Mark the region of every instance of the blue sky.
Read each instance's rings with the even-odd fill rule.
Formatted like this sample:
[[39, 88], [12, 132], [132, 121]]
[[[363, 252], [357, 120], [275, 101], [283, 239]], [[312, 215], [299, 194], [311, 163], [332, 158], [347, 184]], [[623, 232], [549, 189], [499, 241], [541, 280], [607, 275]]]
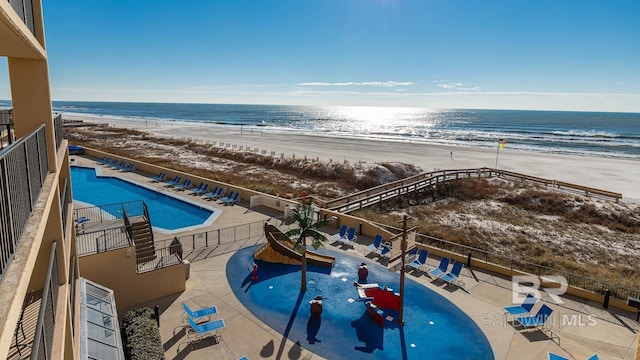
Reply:
[[[412, 106], [439, 108], [484, 108], [640, 111], [640, 1], [395, 0], [189, 1], [43, 0], [53, 100], [93, 100], [116, 101], [341, 105]], [[7, 85], [0, 89], [0, 98], [9, 98]], [[5, 72], [0, 74], [0, 84], [8, 82]]]

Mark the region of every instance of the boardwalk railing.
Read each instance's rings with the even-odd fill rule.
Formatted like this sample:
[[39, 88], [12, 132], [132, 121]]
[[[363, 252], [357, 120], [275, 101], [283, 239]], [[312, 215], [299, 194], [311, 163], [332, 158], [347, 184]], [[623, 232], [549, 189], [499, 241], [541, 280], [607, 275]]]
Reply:
[[18, 241], [30, 217], [48, 172], [48, 166], [45, 125], [41, 125], [38, 129], [6, 148], [0, 151], [0, 279], [1, 279], [18, 245]]
[[402, 195], [411, 193], [445, 182], [462, 178], [483, 177], [498, 177], [525, 182], [529, 182], [560, 189], [561, 188], [582, 192], [587, 196], [595, 195], [617, 201], [622, 198], [622, 194], [549, 179], [542, 178], [508, 171], [485, 168], [465, 169], [441, 170], [419, 174], [408, 178], [385, 184], [329, 201], [321, 201], [320, 205], [332, 210], [345, 213], [359, 209]]

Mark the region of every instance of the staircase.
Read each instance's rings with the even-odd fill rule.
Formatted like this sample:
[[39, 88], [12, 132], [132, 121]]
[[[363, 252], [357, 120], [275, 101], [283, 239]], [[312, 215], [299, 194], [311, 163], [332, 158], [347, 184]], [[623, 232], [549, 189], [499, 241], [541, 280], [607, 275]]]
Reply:
[[137, 264], [139, 264], [154, 260], [156, 257], [155, 251], [152, 231], [150, 222], [144, 217], [140, 216], [131, 219], [131, 229], [130, 233], [136, 248], [136, 256]]

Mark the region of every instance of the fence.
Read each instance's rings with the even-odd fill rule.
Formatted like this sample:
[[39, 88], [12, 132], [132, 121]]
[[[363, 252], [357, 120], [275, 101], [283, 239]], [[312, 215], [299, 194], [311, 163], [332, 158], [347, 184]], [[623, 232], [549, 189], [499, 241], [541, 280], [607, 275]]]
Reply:
[[40, 308], [34, 341], [32, 346], [31, 359], [36, 360], [45, 360], [51, 358], [52, 347], [54, 335], [55, 323], [55, 314], [57, 306], [58, 293], [59, 289], [58, 267], [56, 255], [56, 242], [52, 243], [49, 262], [41, 300]]
[[129, 217], [143, 215], [145, 214], [144, 201], [140, 200], [127, 202], [110, 204], [74, 209], [74, 218], [77, 219], [84, 217], [91, 219], [93, 223], [106, 221], [123, 219], [123, 209]]
[[45, 129], [45, 125], [41, 125], [37, 130], [22, 138], [11, 146], [0, 151], [0, 279], [2, 278], [18, 244], [19, 239], [25, 227], [37, 200], [48, 172], [48, 164]]
[[[640, 290], [635, 290], [627, 288], [608, 282], [570, 273], [566, 271], [543, 266], [538, 264], [531, 263], [515, 258], [495, 253], [465, 245], [451, 242], [441, 239], [417, 233], [415, 242], [435, 248], [455, 253], [463, 257], [467, 257], [470, 253], [473, 261], [496, 265], [500, 266], [513, 271], [517, 271], [538, 276], [561, 276], [565, 278], [570, 286], [593, 292], [602, 294], [607, 290], [611, 290], [611, 295], [619, 299], [626, 300], [628, 296], [636, 297], [640, 297]], [[389, 229], [396, 233], [402, 232], [401, 229], [382, 224], [376, 224], [382, 227]]]
[[122, 227], [107, 229], [76, 236], [76, 254], [80, 257], [113, 250], [130, 246], [134, 246], [130, 236], [123, 225]]

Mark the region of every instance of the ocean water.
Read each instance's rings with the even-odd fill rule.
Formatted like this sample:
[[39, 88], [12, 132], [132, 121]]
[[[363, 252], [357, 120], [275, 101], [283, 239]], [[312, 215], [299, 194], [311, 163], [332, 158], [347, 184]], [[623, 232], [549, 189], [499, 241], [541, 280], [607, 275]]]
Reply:
[[[532, 151], [640, 160], [640, 113], [498, 110], [478, 110], [336, 106], [332, 107], [310, 106], [196, 104], [89, 102], [73, 102], [53, 101], [54, 111], [77, 115], [106, 116], [121, 117], [135, 120], [204, 122], [227, 126], [258, 126], [267, 131], [354, 137], [363, 137], [375, 140], [407, 141], [446, 145], [495, 148], [500, 138], [506, 140], [508, 148]], [[0, 101], [0, 107], [11, 105], [6, 101]]]

